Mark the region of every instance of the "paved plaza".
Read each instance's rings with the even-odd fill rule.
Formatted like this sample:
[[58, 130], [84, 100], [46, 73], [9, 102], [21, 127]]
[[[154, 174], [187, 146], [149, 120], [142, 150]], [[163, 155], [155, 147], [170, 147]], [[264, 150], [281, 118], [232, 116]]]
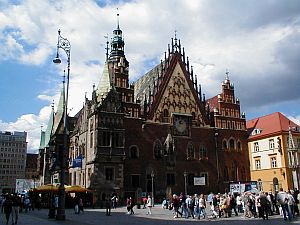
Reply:
[[[102, 225], [128, 224], [132, 225], [139, 224], [148, 225], [152, 224], [159, 225], [176, 225], [200, 223], [226, 224], [234, 225], [243, 224], [268, 224], [272, 225], [289, 223], [296, 224], [300, 224], [300, 222], [298, 218], [290, 222], [284, 221], [280, 215], [269, 217], [269, 220], [264, 220], [256, 218], [246, 219], [240, 213], [240, 216], [227, 218], [215, 219], [204, 219], [196, 220], [198, 219], [173, 218], [172, 211], [163, 209], [159, 206], [155, 206], [152, 211], [152, 215], [146, 215], [147, 209], [135, 209], [135, 215], [128, 215], [125, 207], [120, 207], [112, 210], [111, 216], [106, 216], [105, 209], [85, 209], [84, 214], [75, 214], [72, 209], [66, 209], [66, 221], [58, 221], [54, 219], [48, 219], [48, 210], [46, 209], [31, 211], [27, 213], [21, 213], [19, 217], [18, 225], [55, 225], [59, 224], [70, 225]], [[3, 213], [1, 214], [0, 225], [5, 225]]]

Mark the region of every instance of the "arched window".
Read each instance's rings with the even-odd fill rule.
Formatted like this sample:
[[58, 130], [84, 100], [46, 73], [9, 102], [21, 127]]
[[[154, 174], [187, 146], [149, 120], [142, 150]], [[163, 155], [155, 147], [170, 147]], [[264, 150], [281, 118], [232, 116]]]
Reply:
[[131, 159], [135, 159], [139, 158], [139, 154], [137, 146], [131, 146], [129, 149], [129, 155]]
[[223, 150], [226, 150], [227, 148], [227, 141], [225, 140], [223, 140]]
[[237, 179], [237, 167], [236, 162], [233, 162], [231, 168], [231, 177], [233, 181], [236, 181]]
[[199, 149], [199, 158], [202, 159], [207, 157], [207, 150], [205, 146], [203, 145], [201, 145]]
[[156, 140], [154, 143], [153, 147], [154, 153], [154, 158], [156, 159], [160, 159], [162, 156], [162, 146], [159, 140]]
[[194, 147], [192, 143], [193, 142], [189, 142], [187, 148], [187, 159], [194, 159], [195, 157], [195, 152]]
[[234, 139], [230, 139], [229, 142], [229, 146], [230, 150], [234, 150], [235, 148], [235, 143]]
[[237, 149], [238, 151], [242, 151], [242, 146], [240, 141], [238, 141], [237, 144]]
[[242, 167], [241, 170], [241, 180], [247, 180], [246, 177], [245, 167]]
[[229, 180], [228, 173], [228, 169], [225, 165], [224, 170], [223, 179], [224, 181], [228, 181]]

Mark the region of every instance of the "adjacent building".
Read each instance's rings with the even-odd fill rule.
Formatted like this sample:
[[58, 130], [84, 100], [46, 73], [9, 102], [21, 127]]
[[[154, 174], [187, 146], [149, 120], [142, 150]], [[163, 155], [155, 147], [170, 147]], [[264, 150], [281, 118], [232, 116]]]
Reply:
[[25, 177], [26, 156], [27, 150], [27, 142], [26, 140], [27, 136], [26, 132], [0, 132], [0, 193], [14, 193], [16, 186], [16, 179], [24, 179]]
[[299, 189], [299, 171], [300, 133], [300, 126], [296, 124], [279, 112], [253, 119], [247, 122], [247, 127], [249, 135], [248, 144], [250, 163], [251, 179], [258, 182], [259, 190], [277, 192], [281, 187], [285, 190], [292, 189]]
[[[250, 181], [249, 159], [245, 116], [240, 113], [240, 102], [235, 96], [234, 90], [227, 73], [225, 79], [221, 84], [221, 91], [216, 93], [216, 97], [206, 100], [196, 75], [182, 46], [180, 40], [176, 36], [172, 39], [164, 58], [152, 69], [133, 84], [129, 84], [129, 63], [125, 56], [123, 35], [118, 23], [117, 27], [113, 32], [112, 42], [107, 47], [106, 60], [98, 86], [93, 86], [92, 99], [85, 98], [82, 109], [72, 118], [68, 117], [68, 153], [62, 147], [62, 119], [63, 101], [65, 94], [63, 89], [57, 113], [52, 112], [46, 132], [42, 133], [40, 152], [44, 162], [44, 180], [52, 180], [45, 177], [56, 176], [56, 162], [60, 160], [62, 154], [67, 154], [68, 164], [68, 183], [72, 185], [80, 185], [93, 190], [99, 203], [107, 196], [115, 192], [122, 200], [128, 196], [137, 197], [137, 202], [144, 193], [154, 193], [155, 200], [176, 193], [184, 192], [192, 194], [211, 191], [220, 192], [228, 191], [230, 181]], [[45, 141], [47, 134], [49, 138]]]

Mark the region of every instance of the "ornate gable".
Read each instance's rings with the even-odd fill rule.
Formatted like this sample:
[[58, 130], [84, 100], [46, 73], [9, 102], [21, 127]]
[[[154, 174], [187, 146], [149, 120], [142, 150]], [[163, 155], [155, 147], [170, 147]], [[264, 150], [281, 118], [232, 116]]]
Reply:
[[175, 37], [175, 44], [172, 37], [172, 45], [168, 49], [168, 57], [165, 51], [165, 60], [151, 70], [134, 83], [135, 89], [135, 98], [141, 102], [143, 111], [142, 113], [146, 119], [156, 122], [172, 123], [173, 122], [172, 118], [174, 114], [184, 114], [191, 117], [193, 125], [200, 126], [205, 126], [209, 125], [207, 114], [205, 108], [206, 103], [204, 97], [202, 101], [201, 86], [197, 84], [197, 76], [193, 74], [193, 67], [190, 68], [188, 57], [185, 57], [184, 48], [181, 48], [180, 40]]

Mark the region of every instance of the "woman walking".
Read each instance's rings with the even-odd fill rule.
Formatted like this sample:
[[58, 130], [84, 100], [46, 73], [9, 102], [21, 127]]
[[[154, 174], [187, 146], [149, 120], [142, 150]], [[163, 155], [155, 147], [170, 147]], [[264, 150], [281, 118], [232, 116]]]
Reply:
[[150, 195], [148, 195], [147, 204], [147, 206], [148, 210], [147, 215], [150, 214], [151, 215], [152, 214], [151, 210], [153, 205], [152, 204], [152, 199]]

